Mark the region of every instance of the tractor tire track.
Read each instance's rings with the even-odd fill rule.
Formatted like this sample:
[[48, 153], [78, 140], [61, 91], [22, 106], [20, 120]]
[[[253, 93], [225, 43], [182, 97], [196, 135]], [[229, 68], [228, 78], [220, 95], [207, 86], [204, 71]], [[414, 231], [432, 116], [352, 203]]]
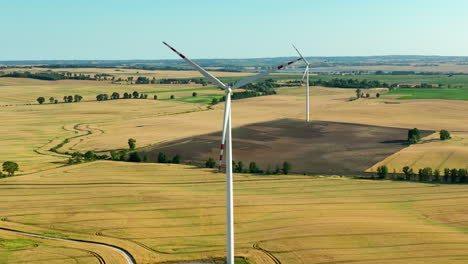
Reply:
[[[112, 245], [104, 243], [99, 242], [82, 240], [78, 239], [69, 239], [53, 237], [31, 233], [16, 230], [0, 227], [0, 230], [8, 232], [25, 236], [33, 237], [38, 238], [58, 241], [62, 241], [78, 243], [86, 244], [97, 245], [110, 249], [122, 256], [127, 264], [137, 264], [134, 258], [129, 252], [122, 248]], [[106, 264], [106, 261], [98, 254], [94, 252], [85, 250], [90, 254], [96, 257], [100, 264]]]
[[253, 244], [253, 248], [262, 252], [266, 255], [272, 260], [274, 264], [282, 264], [282, 262], [270, 252], [268, 250], [264, 249], [259, 246], [259, 242], [257, 242]]

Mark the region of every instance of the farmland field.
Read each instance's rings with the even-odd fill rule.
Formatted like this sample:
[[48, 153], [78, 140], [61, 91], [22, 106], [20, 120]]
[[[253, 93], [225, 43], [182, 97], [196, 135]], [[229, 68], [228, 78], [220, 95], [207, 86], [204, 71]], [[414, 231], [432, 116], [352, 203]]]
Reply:
[[[282, 119], [269, 122], [258, 123], [240, 127], [233, 130], [233, 154], [237, 161], [243, 161], [246, 170], [250, 162], [255, 161], [263, 170], [274, 171], [276, 167], [280, 167], [283, 161], [289, 161], [292, 165], [292, 172], [313, 174], [358, 175], [368, 168], [392, 154], [401, 150], [406, 147], [405, 142], [407, 135], [407, 129], [370, 126], [353, 124], [317, 121], [307, 124], [300, 120]], [[172, 156], [183, 153], [182, 160], [202, 165], [210, 157], [216, 157], [219, 153], [219, 132], [171, 141], [142, 150], [142, 155], [147, 156], [150, 161], [157, 162], [159, 152], [163, 152]], [[427, 136], [434, 131], [421, 131], [421, 136]]]
[[395, 96], [399, 99], [436, 99], [459, 100], [468, 100], [468, 89], [452, 89], [430, 88], [404, 88], [400, 89], [396, 89], [385, 94], [385, 96]]
[[[211, 170], [181, 165], [100, 161], [67, 166], [68, 153], [92, 151], [103, 154], [128, 148], [128, 138], [136, 138], [137, 150], [206, 137], [211, 145], [206, 148], [213, 157], [218, 155], [223, 104], [207, 105], [213, 98], [222, 96], [223, 92], [213, 87], [194, 84], [174, 85], [155, 84], [139, 85], [114, 84], [104, 81], [80, 81], [76, 80], [46, 81], [28, 79], [0, 78], [0, 134], [0, 162], [11, 160], [19, 163], [18, 176], [0, 179], [1, 196], [0, 227], [53, 236], [103, 242], [125, 248], [141, 263], [217, 258], [224, 256], [224, 175]], [[236, 255], [247, 257], [253, 264], [286, 263], [296, 264], [313, 263], [466, 263], [468, 245], [465, 197], [467, 186], [356, 180], [340, 177], [300, 176], [296, 175], [262, 176], [235, 174]], [[233, 101], [234, 160], [253, 159], [265, 168], [261, 160], [290, 161], [300, 174], [309, 166], [325, 169], [332, 167], [333, 173], [343, 174], [353, 168], [353, 174], [365, 171], [375, 172], [377, 166], [385, 165], [398, 173], [406, 164], [416, 169], [428, 166], [443, 168], [467, 168], [468, 125], [465, 121], [468, 103], [462, 100], [412, 99], [398, 100], [399, 94], [351, 101], [355, 89], [311, 87], [311, 124], [304, 124], [304, 86], [278, 88], [278, 94]], [[109, 263], [122, 263], [121, 257], [101, 247], [25, 237], [0, 230], [0, 263], [99, 263], [99, 255]], [[448, 130], [452, 133], [452, 140], [440, 141], [436, 134], [424, 133], [423, 142], [407, 147], [402, 144], [408, 128], [431, 131]], [[413, 76], [400, 80], [406, 83], [423, 81], [442, 82], [463, 85], [463, 76]], [[96, 94], [134, 92], [148, 94], [149, 99], [136, 99], [96, 101]], [[78, 93], [84, 97], [82, 102], [39, 105], [35, 100], [39, 96], [60, 98]], [[273, 151], [258, 154], [251, 149], [253, 145], [265, 149], [264, 137], [276, 145]], [[271, 77], [282, 81], [294, 79], [300, 75], [278, 74]], [[283, 151], [292, 141], [301, 150], [300, 154]], [[220, 72], [219, 76], [235, 81], [240, 75]], [[392, 78], [397, 81], [395, 76], [359, 76], [358, 78]], [[191, 151], [203, 153], [201, 149], [181, 150], [182, 157]], [[184, 78], [191, 77], [170, 72], [168, 76]], [[104, 69], [75, 69], [97, 73]], [[296, 158], [302, 155], [310, 157], [309, 161]], [[370, 89], [371, 95], [381, 90]], [[300, 141], [291, 137], [302, 136]]]
[[[235, 174], [236, 254], [244, 256], [258, 264], [274, 263], [261, 249], [270, 252], [283, 263], [466, 263], [468, 246], [466, 204], [468, 204], [467, 187], [463, 185], [444, 185], [299, 176], [258, 176]], [[51, 233], [61, 237], [71, 237], [111, 243], [126, 248], [137, 258], [138, 263], [151, 263], [170, 260], [201, 259], [222, 256], [224, 252], [224, 175], [209, 170], [180, 165], [137, 164], [117, 162], [95, 162], [27, 176], [9, 178], [2, 181], [2, 198], [9, 202], [2, 206], [2, 226], [37, 233]], [[14, 254], [16, 261], [27, 262], [30, 252], [41, 252], [44, 260], [33, 263], [47, 263], [48, 259], [58, 258], [54, 252], [46, 250], [54, 244], [40, 240], [41, 245], [33, 250], [26, 248], [11, 251], [3, 249], [2, 261]], [[77, 263], [95, 263], [90, 256], [73, 249], [75, 245], [61, 245], [63, 258], [70, 259], [75, 256]], [[9, 235], [0, 232], [0, 237], [10, 239]], [[86, 249], [99, 252], [97, 246]]]

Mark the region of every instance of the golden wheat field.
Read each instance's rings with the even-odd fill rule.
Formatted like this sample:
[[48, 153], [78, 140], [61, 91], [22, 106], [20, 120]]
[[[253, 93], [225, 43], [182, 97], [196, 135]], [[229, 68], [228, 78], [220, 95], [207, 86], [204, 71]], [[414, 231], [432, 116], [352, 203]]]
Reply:
[[[465, 203], [467, 186], [444, 185], [313, 177], [307, 176], [257, 176], [236, 174], [235, 178], [236, 254], [241, 255], [258, 264], [275, 263], [265, 251], [284, 263], [466, 263], [468, 246]], [[224, 174], [182, 165], [136, 164], [117, 162], [95, 162], [26, 176], [13, 177], [2, 181], [2, 197], [9, 202], [2, 206], [2, 226], [36, 233], [106, 242], [123, 247], [133, 254], [139, 263], [153, 263], [171, 260], [203, 259], [222, 256], [224, 252]], [[0, 260], [15, 258], [18, 263], [26, 263], [31, 252], [41, 252], [42, 258], [30, 263], [65, 263], [73, 260], [77, 263], [97, 263], [94, 258], [75, 245], [66, 244], [58, 245], [41, 240], [28, 243], [39, 243], [38, 247], [0, 251]], [[99, 246], [84, 249], [101, 254]], [[54, 252], [53, 247], [67, 248], [58, 255]], [[14, 239], [0, 232], [3, 241]]]
[[[224, 203], [224, 175], [211, 170], [184, 165], [177, 165], [99, 161], [70, 166], [66, 164], [69, 156], [62, 153], [93, 151], [101, 153], [128, 148], [127, 139], [136, 138], [138, 148], [155, 144], [220, 131], [224, 106], [185, 101], [195, 91], [200, 95], [221, 96], [223, 92], [214, 88], [195, 85], [121, 85], [108, 82], [66, 80], [62, 81], [46, 81], [0, 77], [0, 134], [0, 162], [10, 160], [18, 162], [20, 169], [18, 176], [0, 179], [0, 227], [59, 237], [103, 242], [121, 247], [129, 251], [139, 263], [205, 259], [224, 257]], [[466, 186], [359, 180], [337, 177], [301, 176], [261, 176], [235, 174], [236, 255], [247, 257], [252, 264], [287, 263], [295, 264], [370, 263], [464, 263], [468, 262], [467, 209], [464, 203]], [[353, 89], [312, 87], [311, 92], [311, 120], [317, 120], [403, 128], [414, 128], [437, 131], [447, 128], [452, 134], [453, 139], [441, 143], [435, 134], [388, 157], [367, 170], [372, 171], [383, 164], [396, 171], [407, 165], [416, 169], [428, 166], [440, 168], [459, 168], [467, 166], [468, 123], [464, 122], [468, 102], [436, 100], [399, 100], [391, 98], [348, 100], [355, 95]], [[103, 263], [124, 263], [121, 255], [100, 246], [27, 237], [0, 229], [0, 263]], [[233, 127], [285, 118], [304, 120], [304, 87], [279, 88], [279, 94], [233, 101]], [[96, 94], [136, 91], [149, 94], [148, 99], [96, 101]], [[78, 94], [84, 97], [82, 102], [50, 104], [47, 98]], [[160, 72], [171, 77], [185, 78], [188, 72]], [[44, 96], [47, 103], [40, 105], [35, 101], [38, 96]], [[218, 76], [239, 76], [234, 74], [222, 72]], [[180, 100], [167, 100], [172, 93]], [[88, 69], [96, 74], [102, 70]], [[158, 100], [151, 99], [157, 93]], [[55, 147], [58, 153], [49, 150]]]

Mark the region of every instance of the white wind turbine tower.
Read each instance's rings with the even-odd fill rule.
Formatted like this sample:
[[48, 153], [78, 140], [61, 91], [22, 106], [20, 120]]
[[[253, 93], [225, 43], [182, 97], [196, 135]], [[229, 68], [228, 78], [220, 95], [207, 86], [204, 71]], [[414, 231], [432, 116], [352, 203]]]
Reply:
[[231, 96], [232, 90], [237, 89], [260, 78], [278, 70], [284, 69], [285, 67], [303, 59], [302, 57], [283, 65], [278, 66], [271, 70], [252, 76], [243, 79], [234, 84], [232, 87], [226, 85], [205, 70], [172, 47], [165, 42], [162, 42], [168, 47], [186, 61], [193, 67], [214, 84], [225, 91], [226, 97], [224, 111], [224, 115], [221, 146], [220, 149], [220, 160], [219, 166], [221, 167], [223, 156], [223, 152], [226, 145], [226, 188], [227, 232], [227, 264], [234, 264], [234, 229], [233, 194], [232, 154], [232, 146], [231, 123]]
[[297, 48], [293, 45], [294, 48], [297, 52], [302, 60], [306, 63], [306, 66], [302, 79], [303, 81], [305, 77], [306, 79], [306, 122], [309, 122], [309, 82], [309, 68], [310, 64], [302, 55]]

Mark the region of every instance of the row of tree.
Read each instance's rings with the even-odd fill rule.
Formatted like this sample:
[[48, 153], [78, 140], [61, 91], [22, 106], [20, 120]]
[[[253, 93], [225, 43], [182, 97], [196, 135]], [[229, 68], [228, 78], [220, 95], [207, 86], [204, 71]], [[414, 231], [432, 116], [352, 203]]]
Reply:
[[[421, 141], [421, 135], [419, 129], [415, 128], [413, 129], [408, 130], [408, 135], [407, 140], [408, 144], [415, 144]], [[439, 135], [439, 139], [442, 140], [446, 140], [451, 139], [451, 135], [449, 131], [442, 129], [444, 130], [440, 130]]]
[[[286, 175], [290, 173], [292, 167], [290, 163], [286, 161], [284, 162], [283, 163], [281, 167], [278, 165], [273, 169], [269, 166], [264, 170], [259, 167], [256, 162], [250, 162], [247, 168], [242, 161], [238, 161], [238, 162], [233, 161], [232, 165], [233, 171], [233, 172], [237, 173], [241, 173], [264, 174], [268, 175], [277, 174], [286, 174]], [[216, 163], [214, 159], [210, 157], [205, 163], [205, 167], [208, 168], [214, 168], [216, 167]]]
[[[79, 102], [84, 98], [80, 95], [76, 95], [72, 96], [73, 95], [63, 96], [63, 102], [66, 103]], [[49, 97], [49, 100], [50, 104], [57, 104], [58, 102], [58, 100], [53, 97]], [[39, 97], [36, 99], [39, 104], [42, 104], [47, 100], [43, 97]]]
[[451, 168], [444, 168], [443, 172], [438, 169], [433, 169], [429, 167], [421, 168], [417, 172], [413, 170], [410, 166], [406, 166], [402, 168], [403, 174], [397, 174], [389, 175], [387, 166], [384, 165], [377, 168], [377, 175], [382, 179], [389, 178], [393, 180], [415, 181], [424, 182], [456, 183], [468, 183], [468, 170], [464, 168], [459, 169]]
[[28, 78], [44, 80], [61, 80], [66, 79], [87, 80], [96, 80], [96, 78], [92, 78], [90, 75], [78, 74], [77, 73], [71, 74], [73, 73], [55, 72], [50, 71], [48, 72], [40, 72], [32, 73], [27, 71], [23, 72], [15, 72], [17, 71], [1, 75], [0, 77], [22, 78]]

